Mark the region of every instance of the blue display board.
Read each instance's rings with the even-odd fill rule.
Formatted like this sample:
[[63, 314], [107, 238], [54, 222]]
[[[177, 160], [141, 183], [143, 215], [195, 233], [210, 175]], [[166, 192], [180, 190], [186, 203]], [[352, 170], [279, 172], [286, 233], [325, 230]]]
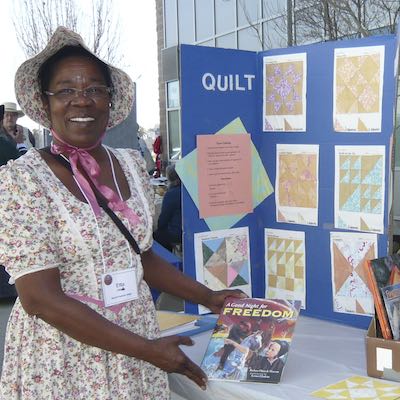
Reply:
[[[196, 148], [196, 134], [214, 134], [236, 118], [240, 118], [259, 154], [273, 186], [275, 186], [276, 162], [276, 144], [319, 144], [319, 198], [318, 227], [276, 222], [276, 207], [274, 194], [269, 196], [249, 214], [237, 222], [233, 227], [249, 227], [253, 297], [265, 297], [264, 228], [305, 231], [306, 257], [306, 310], [302, 311], [306, 315], [339, 322], [367, 328], [370, 318], [365, 316], [333, 312], [330, 244], [330, 232], [343, 230], [334, 229], [334, 201], [335, 145], [386, 145], [386, 185], [384, 222], [385, 232], [378, 235], [378, 256], [387, 255], [389, 216], [388, 210], [390, 154], [390, 140], [393, 133], [396, 84], [395, 73], [395, 60], [397, 45], [396, 36], [381, 36], [364, 39], [323, 43], [286, 49], [278, 49], [259, 53], [243, 51], [184, 45], [180, 48], [181, 66], [181, 100], [182, 153], [184, 157]], [[333, 130], [333, 95], [334, 49], [344, 47], [359, 47], [385, 45], [385, 63], [383, 87], [382, 130], [378, 133], [338, 133]], [[300, 53], [307, 53], [307, 124], [305, 132], [263, 132], [262, 118], [263, 100], [263, 56]], [[188, 191], [183, 189], [184, 272], [196, 277], [194, 245], [194, 233], [209, 231], [209, 226], [199, 216], [199, 212]], [[187, 312], [197, 312], [197, 306], [188, 303], [184, 306]]]

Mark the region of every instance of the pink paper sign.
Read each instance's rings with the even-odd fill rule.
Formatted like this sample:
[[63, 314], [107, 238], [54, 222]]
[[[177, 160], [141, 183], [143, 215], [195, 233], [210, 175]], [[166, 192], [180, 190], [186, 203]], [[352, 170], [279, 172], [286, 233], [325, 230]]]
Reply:
[[226, 134], [222, 135], [197, 135], [198, 174], [199, 210], [201, 218], [248, 213], [253, 211], [252, 196], [252, 183], [251, 142], [249, 134]]

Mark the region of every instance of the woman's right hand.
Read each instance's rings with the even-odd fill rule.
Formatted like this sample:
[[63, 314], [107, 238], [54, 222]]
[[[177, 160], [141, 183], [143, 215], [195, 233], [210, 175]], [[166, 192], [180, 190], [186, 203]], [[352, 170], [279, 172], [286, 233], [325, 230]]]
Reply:
[[149, 362], [163, 370], [169, 373], [179, 373], [185, 375], [204, 390], [206, 389], [207, 377], [200, 367], [190, 360], [178, 346], [183, 345], [192, 346], [194, 343], [190, 337], [186, 336], [179, 336], [175, 335], [149, 341], [149, 355], [145, 360]]

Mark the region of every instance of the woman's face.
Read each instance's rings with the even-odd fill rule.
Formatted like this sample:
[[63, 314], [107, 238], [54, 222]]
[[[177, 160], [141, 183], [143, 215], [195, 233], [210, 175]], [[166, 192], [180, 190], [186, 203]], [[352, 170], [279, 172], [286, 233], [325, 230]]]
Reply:
[[[48, 96], [44, 101], [44, 105], [51, 121], [52, 127], [61, 139], [72, 145], [79, 147], [88, 147], [97, 142], [106, 129], [109, 117], [109, 111], [110, 95], [101, 98], [85, 96], [81, 92], [70, 99], [60, 98], [57, 96]], [[59, 61], [54, 65], [52, 75], [49, 81], [49, 86], [47, 90], [52, 93], [56, 93], [63, 89], [71, 88], [81, 90], [96, 86], [106, 86], [106, 82], [102, 71], [97, 63], [93, 60], [84, 56], [69, 56]]]

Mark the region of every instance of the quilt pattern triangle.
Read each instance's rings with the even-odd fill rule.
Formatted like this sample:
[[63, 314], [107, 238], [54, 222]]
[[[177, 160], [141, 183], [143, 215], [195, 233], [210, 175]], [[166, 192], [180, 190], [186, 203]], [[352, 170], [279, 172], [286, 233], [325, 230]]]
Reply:
[[312, 396], [325, 399], [359, 400], [395, 400], [400, 398], [400, 384], [384, 382], [381, 380], [358, 376], [353, 376], [349, 378], [327, 386], [311, 393]]

